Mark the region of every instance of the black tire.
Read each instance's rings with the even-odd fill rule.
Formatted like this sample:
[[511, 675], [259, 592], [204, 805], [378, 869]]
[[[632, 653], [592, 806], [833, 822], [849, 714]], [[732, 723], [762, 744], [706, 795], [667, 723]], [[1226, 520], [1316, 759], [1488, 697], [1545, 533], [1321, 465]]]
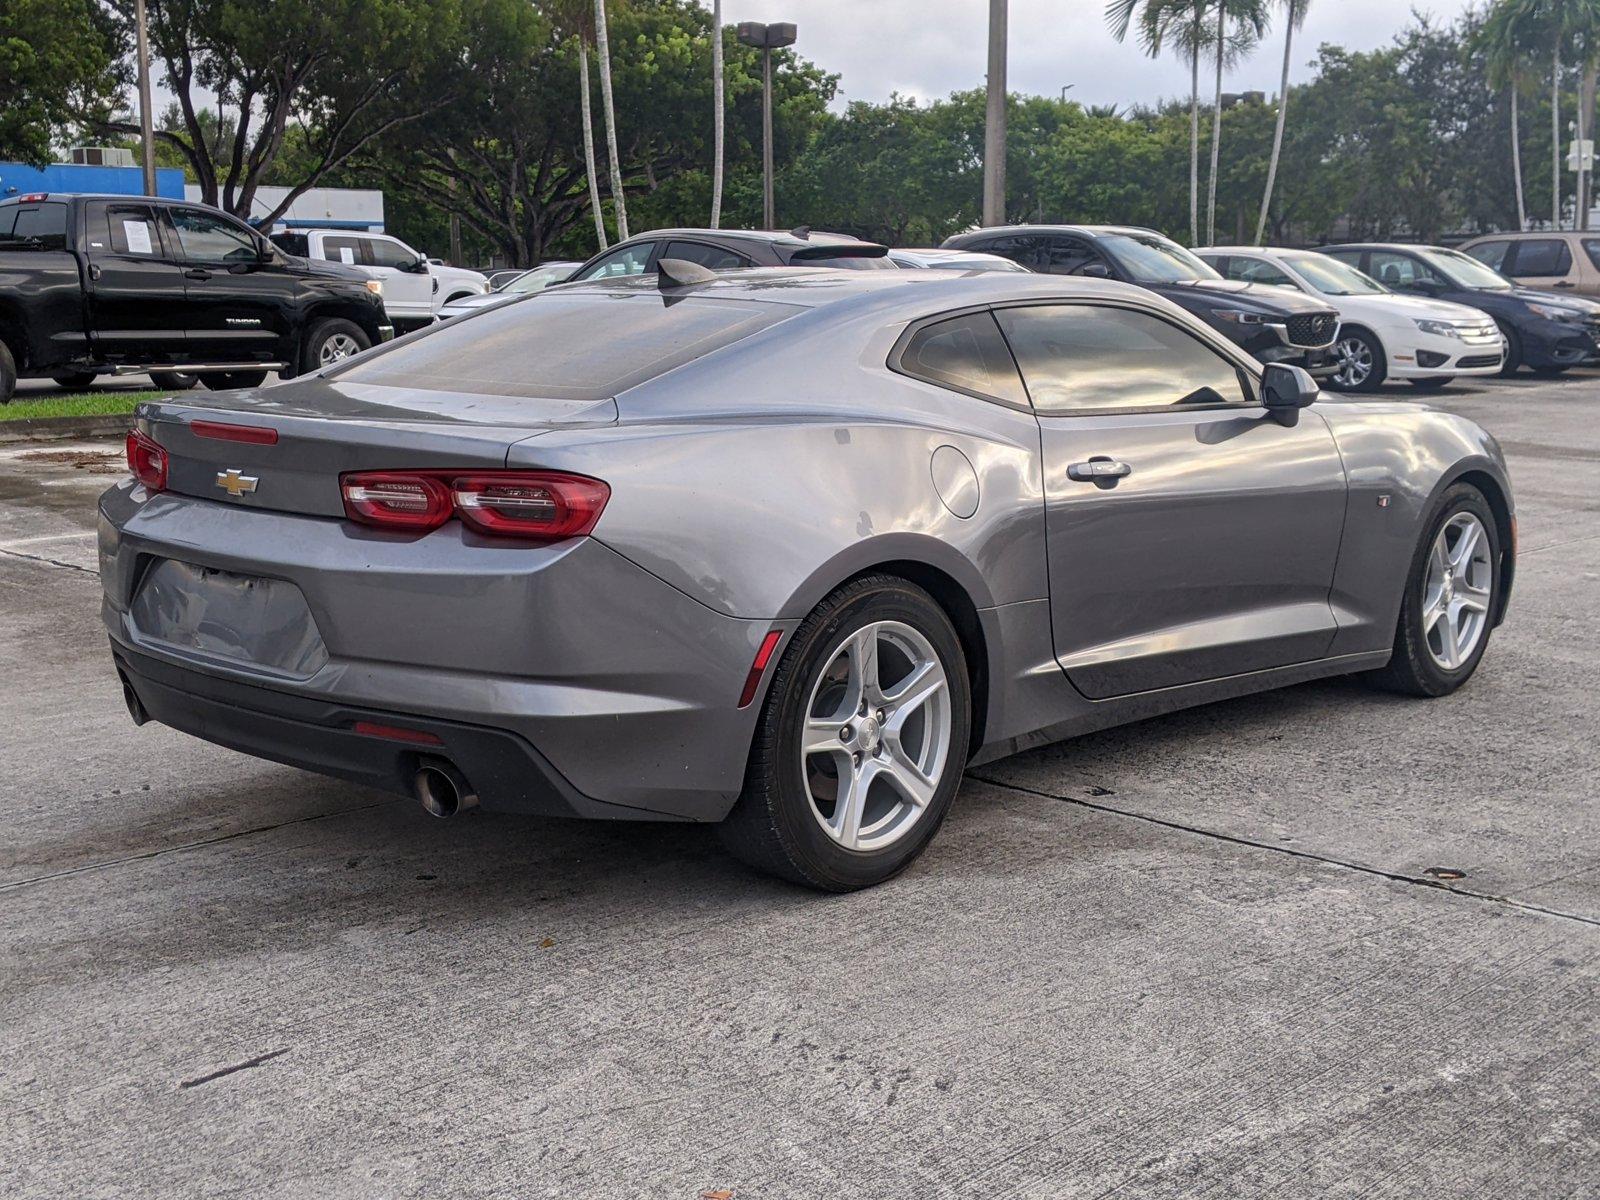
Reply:
[[55, 383], [62, 388], [72, 391], [80, 391], [92, 385], [99, 375], [94, 372], [65, 372], [51, 375]]
[[1350, 341], [1362, 343], [1372, 360], [1372, 369], [1364, 381], [1353, 385], [1345, 385], [1338, 382], [1335, 375], [1327, 376], [1326, 383], [1331, 390], [1347, 393], [1365, 393], [1377, 390], [1387, 378], [1387, 353], [1381, 342], [1375, 335], [1359, 326], [1339, 336], [1338, 342]]
[[1570, 368], [1566, 365], [1550, 365], [1530, 369], [1534, 376], [1544, 379], [1552, 379], [1561, 376]]
[[[1435, 503], [1416, 547], [1407, 580], [1391, 658], [1386, 666], [1365, 676], [1370, 683], [1383, 689], [1426, 698], [1445, 696], [1462, 686], [1473, 675], [1489, 643], [1500, 592], [1501, 545], [1493, 513], [1482, 493], [1471, 484], [1457, 483], [1446, 490]], [[1462, 512], [1476, 515], [1488, 538], [1490, 571], [1487, 617], [1472, 653], [1455, 669], [1447, 670], [1437, 662], [1427, 647], [1423, 616], [1428, 558], [1436, 538], [1447, 522]]]
[[358, 325], [346, 319], [329, 318], [317, 322], [311, 327], [304, 341], [301, 357], [301, 372], [307, 374], [329, 364], [322, 362], [322, 355], [326, 346], [336, 338], [344, 338], [354, 342], [358, 348], [356, 353], [371, 347], [371, 339]]
[[17, 372], [14, 360], [10, 351], [4, 343], [0, 341], [0, 404], [10, 403], [15, 393], [17, 378]]
[[1520, 368], [1523, 360], [1522, 344], [1515, 330], [1503, 323], [1496, 322], [1506, 341], [1506, 353], [1501, 365], [1499, 373], [1502, 378], [1514, 375]]
[[202, 385], [209, 390], [223, 390], [246, 389], [260, 386], [266, 379], [268, 371], [251, 371], [203, 372], [198, 374]]
[[1429, 377], [1408, 380], [1412, 387], [1419, 391], [1432, 392], [1442, 390], [1455, 382], [1455, 377]]
[[189, 391], [198, 385], [200, 377], [193, 373], [169, 371], [150, 372], [150, 378], [157, 389], [167, 391]]
[[[842, 586], [813, 611], [787, 639], [787, 646], [776, 668], [759, 717], [741, 797], [718, 831], [727, 850], [754, 868], [822, 891], [845, 892], [885, 882], [909, 865], [937, 832], [960, 785], [967, 758], [971, 724], [970, 684], [961, 643], [948, 617], [926, 592], [901, 578], [872, 574]], [[817, 682], [850, 635], [879, 620], [903, 623], [928, 641], [946, 675], [950, 705], [950, 736], [943, 768], [931, 799], [898, 839], [876, 850], [847, 849], [825, 832], [808, 783], [800, 769], [800, 736]]]

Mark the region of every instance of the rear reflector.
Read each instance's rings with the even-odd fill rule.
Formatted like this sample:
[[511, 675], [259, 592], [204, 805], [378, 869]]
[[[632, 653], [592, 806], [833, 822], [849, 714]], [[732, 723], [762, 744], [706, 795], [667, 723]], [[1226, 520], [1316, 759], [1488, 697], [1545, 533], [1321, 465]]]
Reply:
[[129, 470], [139, 482], [152, 491], [162, 491], [166, 488], [168, 462], [165, 450], [152, 439], [134, 428], [127, 435], [125, 446]]
[[253, 444], [270, 445], [278, 444], [278, 432], [270, 427], [250, 426], [200, 420], [190, 422], [189, 429], [194, 435], [203, 438]]
[[351, 519], [377, 527], [425, 532], [443, 525], [453, 515], [479, 533], [529, 540], [549, 541], [584, 536], [593, 530], [611, 493], [605, 482], [583, 476], [557, 472], [502, 470], [481, 471], [469, 474], [455, 471], [421, 470], [347, 473], [339, 479], [346, 512]]
[[443, 745], [442, 740], [435, 735], [427, 732], [371, 722], [359, 721], [354, 724], [354, 732], [361, 735], [427, 745]]
[[782, 636], [782, 630], [772, 630], [765, 636], [756, 654], [742, 691], [738, 705], [741, 709], [749, 706], [755, 695], [762, 677]]

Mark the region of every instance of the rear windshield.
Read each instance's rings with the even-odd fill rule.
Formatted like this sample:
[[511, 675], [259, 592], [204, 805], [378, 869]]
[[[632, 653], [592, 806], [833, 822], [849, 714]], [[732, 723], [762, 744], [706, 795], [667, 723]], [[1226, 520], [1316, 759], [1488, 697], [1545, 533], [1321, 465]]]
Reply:
[[590, 291], [586, 293], [546, 293], [504, 305], [437, 327], [427, 335], [330, 373], [340, 381], [435, 391], [593, 401], [609, 397], [804, 311], [800, 306], [702, 296], [662, 297], [656, 295]]
[[38, 202], [0, 208], [0, 250], [42, 250], [58, 251], [66, 249], [66, 204], [54, 202]]

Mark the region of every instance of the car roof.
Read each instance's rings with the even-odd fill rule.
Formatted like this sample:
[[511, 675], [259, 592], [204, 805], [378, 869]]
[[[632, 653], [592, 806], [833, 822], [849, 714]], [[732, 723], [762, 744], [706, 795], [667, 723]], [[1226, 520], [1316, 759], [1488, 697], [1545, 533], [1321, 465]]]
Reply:
[[1153, 235], [1166, 238], [1160, 231], [1151, 228], [1121, 225], [1055, 224], [1024, 224], [986, 227], [956, 235], [960, 239], [1003, 235], [1007, 236], [1060, 233], [1093, 237], [1116, 234], [1132, 236]]
[[858, 237], [822, 231], [810, 231], [804, 238], [791, 231], [695, 228], [694, 227], [656, 229], [631, 235], [623, 245], [645, 240], [659, 240], [672, 237], [695, 238], [710, 238], [768, 243], [791, 248], [824, 245], [876, 245]]
[[1328, 252], [1334, 250], [1382, 250], [1404, 252], [1416, 252], [1424, 250], [1444, 249], [1445, 247], [1414, 243], [1376, 242], [1357, 242], [1333, 244], [1317, 248], [1322, 252]]

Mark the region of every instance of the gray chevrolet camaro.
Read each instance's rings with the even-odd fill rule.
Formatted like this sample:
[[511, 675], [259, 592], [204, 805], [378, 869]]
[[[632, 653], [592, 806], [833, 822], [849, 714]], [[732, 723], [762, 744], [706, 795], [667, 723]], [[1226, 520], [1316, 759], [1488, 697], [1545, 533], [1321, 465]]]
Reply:
[[730, 849], [758, 867], [822, 889], [847, 890], [889, 878], [921, 852], [947, 813], [966, 767], [1042, 742], [1243, 693], [1349, 672], [1418, 696], [1444, 696], [1470, 678], [1506, 608], [1516, 548], [1512, 499], [1501, 450], [1474, 422], [1409, 402], [1323, 398], [1297, 369], [1262, 366], [1152, 292], [1101, 280], [1029, 275], [762, 269], [719, 275], [675, 265], [657, 277], [575, 285], [457, 319], [278, 388], [141, 404], [128, 445], [133, 476], [103, 494], [99, 521], [105, 621], [130, 712], [259, 756], [415, 796], [439, 816], [467, 807], [596, 818], [718, 822]]

